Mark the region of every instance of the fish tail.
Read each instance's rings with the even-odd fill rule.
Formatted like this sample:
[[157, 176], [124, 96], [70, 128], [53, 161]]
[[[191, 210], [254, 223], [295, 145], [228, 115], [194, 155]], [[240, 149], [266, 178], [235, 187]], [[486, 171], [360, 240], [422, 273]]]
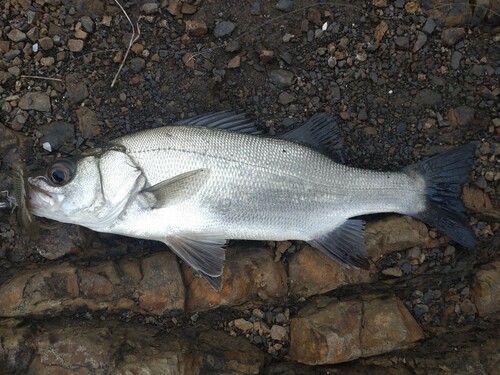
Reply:
[[475, 247], [476, 239], [468, 220], [465, 207], [461, 199], [462, 185], [467, 181], [474, 159], [474, 153], [477, 147], [474, 143], [470, 143], [455, 149], [429, 157], [404, 169], [405, 173], [424, 182], [425, 195], [426, 199], [425, 208], [419, 212], [408, 212], [413, 216], [444, 233], [451, 239], [467, 248]]

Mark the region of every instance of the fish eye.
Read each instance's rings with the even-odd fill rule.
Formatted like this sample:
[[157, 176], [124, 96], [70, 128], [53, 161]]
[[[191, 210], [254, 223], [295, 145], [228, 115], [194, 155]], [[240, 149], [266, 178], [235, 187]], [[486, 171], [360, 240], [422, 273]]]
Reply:
[[65, 160], [61, 160], [54, 163], [49, 167], [48, 174], [49, 179], [54, 185], [58, 186], [62, 186], [66, 184], [72, 180], [74, 176], [75, 172], [74, 164], [69, 161]]

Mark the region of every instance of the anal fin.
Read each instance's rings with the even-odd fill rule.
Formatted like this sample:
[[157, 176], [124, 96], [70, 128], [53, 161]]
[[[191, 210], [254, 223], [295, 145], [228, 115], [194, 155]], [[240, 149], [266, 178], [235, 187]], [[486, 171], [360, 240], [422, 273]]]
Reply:
[[357, 219], [348, 219], [341, 225], [330, 232], [308, 242], [312, 246], [316, 248], [335, 260], [346, 266], [352, 266], [364, 269], [369, 269], [369, 263], [364, 238], [364, 232], [365, 221]]
[[167, 237], [164, 242], [182, 259], [187, 263], [207, 281], [214, 289], [219, 290], [222, 286], [222, 279], [225, 257], [225, 252], [224, 247], [226, 240], [222, 235], [216, 234], [194, 233], [184, 233]]

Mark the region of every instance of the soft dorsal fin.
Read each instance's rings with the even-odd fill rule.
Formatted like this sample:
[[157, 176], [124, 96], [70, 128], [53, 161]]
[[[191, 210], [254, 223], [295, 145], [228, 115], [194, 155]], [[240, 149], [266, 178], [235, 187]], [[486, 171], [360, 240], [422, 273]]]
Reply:
[[168, 236], [164, 241], [176, 254], [193, 268], [197, 272], [208, 281], [215, 290], [220, 290], [222, 283], [222, 276], [225, 258], [225, 253], [224, 246], [227, 240], [221, 235], [217, 234], [195, 233], [183, 233], [172, 236]]
[[210, 113], [189, 118], [175, 122], [175, 125], [193, 126], [206, 127], [214, 129], [220, 129], [237, 132], [257, 135], [263, 133], [258, 129], [257, 129], [255, 121], [248, 118], [243, 114], [238, 114], [228, 111], [224, 111], [222, 112]]
[[312, 246], [318, 249], [330, 257], [344, 265], [348, 266], [352, 266], [365, 269], [369, 269], [369, 263], [364, 240], [364, 229], [365, 221], [357, 219], [348, 219], [341, 225], [328, 233], [308, 242]]
[[284, 134], [279, 136], [279, 138], [305, 145], [317, 150], [331, 157], [336, 161], [342, 163], [344, 162], [343, 149], [343, 142], [336, 118], [330, 114], [326, 113], [320, 113], [315, 115], [299, 127]]
[[140, 194], [145, 194], [149, 193], [153, 195], [154, 199], [147, 199], [150, 204], [151, 208], [158, 208], [184, 200], [194, 195], [204, 184], [209, 174], [208, 169], [198, 169], [180, 174], [142, 190]]

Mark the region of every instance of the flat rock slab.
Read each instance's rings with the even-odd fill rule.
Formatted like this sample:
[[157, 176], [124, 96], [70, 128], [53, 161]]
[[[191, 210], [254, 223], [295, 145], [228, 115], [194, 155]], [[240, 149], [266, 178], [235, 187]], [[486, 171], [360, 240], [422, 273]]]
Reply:
[[108, 261], [94, 267], [78, 267], [65, 263], [50, 267], [30, 271], [17, 275], [0, 286], [0, 317], [15, 317], [27, 315], [51, 315], [83, 308], [93, 311], [105, 309], [111, 312], [126, 309], [132, 311], [159, 314], [184, 309], [185, 294], [177, 258], [170, 252], [163, 252], [138, 260], [126, 260], [118, 262]]
[[327, 292], [348, 284], [358, 284], [371, 281], [371, 275], [369, 271], [358, 269], [347, 268], [322, 253], [322, 252], [307, 245], [299, 251], [293, 254], [289, 259], [289, 263], [288, 267], [290, 291], [295, 295], [299, 297], [307, 297]]
[[350, 361], [362, 357], [372, 356], [411, 346], [415, 342], [423, 338], [423, 331], [400, 300], [395, 297], [384, 299], [373, 298], [360, 300], [342, 301], [327, 297], [320, 297], [313, 301], [300, 311], [291, 321], [291, 328], [290, 357], [297, 362], [313, 365], [333, 364]]
[[183, 272], [187, 290], [186, 311], [206, 311], [221, 306], [233, 306], [256, 300], [269, 300], [286, 297], [288, 291], [286, 271], [282, 263], [274, 261], [270, 250], [263, 248], [236, 248], [227, 254], [223, 277], [223, 286], [220, 292], [215, 291], [203, 278], [197, 276], [191, 268], [184, 265]]
[[62, 321], [30, 327], [14, 319], [0, 322], [0, 336], [6, 339], [0, 346], [0, 365], [8, 372], [39, 374], [173, 374], [180, 375], [203, 374], [258, 374], [268, 360], [267, 355], [251, 344], [244, 337], [233, 337], [223, 332], [210, 330], [164, 332], [154, 327], [113, 321], [80, 323]]

